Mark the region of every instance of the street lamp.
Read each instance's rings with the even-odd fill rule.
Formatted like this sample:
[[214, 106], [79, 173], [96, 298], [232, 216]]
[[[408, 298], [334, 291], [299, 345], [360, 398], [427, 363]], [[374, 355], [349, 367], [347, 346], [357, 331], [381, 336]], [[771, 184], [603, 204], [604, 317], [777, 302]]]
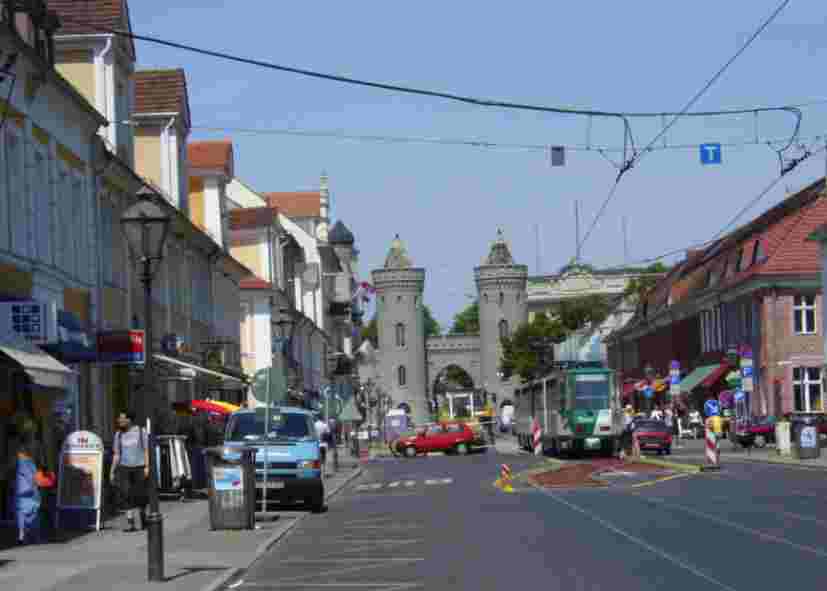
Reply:
[[[138, 196], [141, 200], [131, 206], [125, 211], [120, 220], [122, 230], [126, 238], [135, 262], [139, 264], [140, 278], [144, 288], [145, 324], [144, 392], [140, 400], [139, 420], [145, 420], [149, 410], [156, 410], [157, 399], [148, 400], [149, 395], [154, 395], [153, 378], [152, 348], [153, 338], [152, 311], [152, 280], [163, 258], [164, 246], [170, 223], [170, 217], [149, 197], [155, 194], [145, 187], [138, 191]], [[150, 510], [147, 516], [148, 580], [159, 582], [164, 581], [163, 535], [163, 518], [160, 512], [156, 466], [156, 449], [154, 436], [150, 431], [149, 444], [149, 494]]]
[[[292, 315], [292, 311], [288, 308], [280, 308], [279, 313], [279, 319], [276, 323], [279, 328], [281, 338], [282, 348], [284, 382], [286, 388], [289, 380], [288, 367], [290, 352], [290, 348], [292, 344], [293, 331], [295, 327], [295, 322]], [[269, 408], [270, 403], [269, 399], [267, 403]]]

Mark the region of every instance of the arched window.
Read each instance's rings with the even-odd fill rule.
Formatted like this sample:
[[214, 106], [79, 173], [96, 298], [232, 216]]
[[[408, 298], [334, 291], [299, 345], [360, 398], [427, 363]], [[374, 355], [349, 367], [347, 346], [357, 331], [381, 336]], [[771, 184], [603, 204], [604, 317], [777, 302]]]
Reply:
[[499, 328], [499, 334], [501, 340], [509, 336], [508, 323], [505, 319], [501, 319], [498, 324]]
[[504, 302], [504, 294], [505, 293], [501, 292], [499, 294], [499, 305], [502, 306], [503, 306]]
[[489, 301], [489, 298], [487, 293], [483, 294], [484, 303], [486, 303], [486, 305]]
[[395, 328], [395, 338], [397, 347], [405, 347], [405, 337], [406, 339], [405, 330], [405, 325], [401, 323], [398, 323]]
[[406, 386], [406, 368], [404, 365], [400, 365], [397, 370], [398, 386]]

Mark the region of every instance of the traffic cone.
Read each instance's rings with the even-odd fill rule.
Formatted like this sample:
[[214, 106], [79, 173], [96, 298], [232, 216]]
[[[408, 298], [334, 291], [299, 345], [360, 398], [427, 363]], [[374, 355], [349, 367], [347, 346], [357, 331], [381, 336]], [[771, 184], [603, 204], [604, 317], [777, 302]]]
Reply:
[[509, 493], [513, 493], [514, 491], [512, 484], [512, 475], [510, 467], [506, 464], [501, 465], [501, 475], [499, 480], [501, 481], [502, 485], [501, 487], [504, 492]]

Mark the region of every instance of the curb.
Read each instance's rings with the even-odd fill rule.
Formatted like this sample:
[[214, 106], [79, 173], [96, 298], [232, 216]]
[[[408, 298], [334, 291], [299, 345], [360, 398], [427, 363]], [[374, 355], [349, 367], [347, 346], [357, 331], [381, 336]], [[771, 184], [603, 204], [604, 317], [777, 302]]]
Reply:
[[637, 462], [651, 464], [683, 472], [695, 474], [703, 472], [703, 466], [694, 464], [687, 464], [662, 460], [642, 456], [628, 461], [633, 462]]
[[[246, 567], [233, 567], [201, 589], [201, 591], [216, 591], [225, 585], [232, 579], [242, 575], [253, 564], [273, 546], [280, 541], [288, 534], [304, 519], [310, 514], [303, 513], [274, 533], [260, 544]], [[329, 500], [353, 480], [362, 474], [364, 468], [357, 466], [348, 476], [325, 494], [325, 501]]]
[[802, 464], [797, 462], [780, 459], [762, 458], [740, 457], [735, 458], [729, 457], [722, 457], [722, 460], [735, 462], [752, 463], [757, 463], [773, 465], [778, 465], [793, 468], [812, 471], [827, 471], [827, 466], [822, 466]]

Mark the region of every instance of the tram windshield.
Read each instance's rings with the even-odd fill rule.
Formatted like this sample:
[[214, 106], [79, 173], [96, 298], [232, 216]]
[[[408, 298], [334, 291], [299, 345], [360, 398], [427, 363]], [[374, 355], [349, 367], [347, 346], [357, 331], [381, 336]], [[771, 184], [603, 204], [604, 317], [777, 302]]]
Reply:
[[575, 407], [579, 409], [588, 410], [597, 410], [609, 408], [610, 388], [609, 374], [579, 374], [575, 376]]

